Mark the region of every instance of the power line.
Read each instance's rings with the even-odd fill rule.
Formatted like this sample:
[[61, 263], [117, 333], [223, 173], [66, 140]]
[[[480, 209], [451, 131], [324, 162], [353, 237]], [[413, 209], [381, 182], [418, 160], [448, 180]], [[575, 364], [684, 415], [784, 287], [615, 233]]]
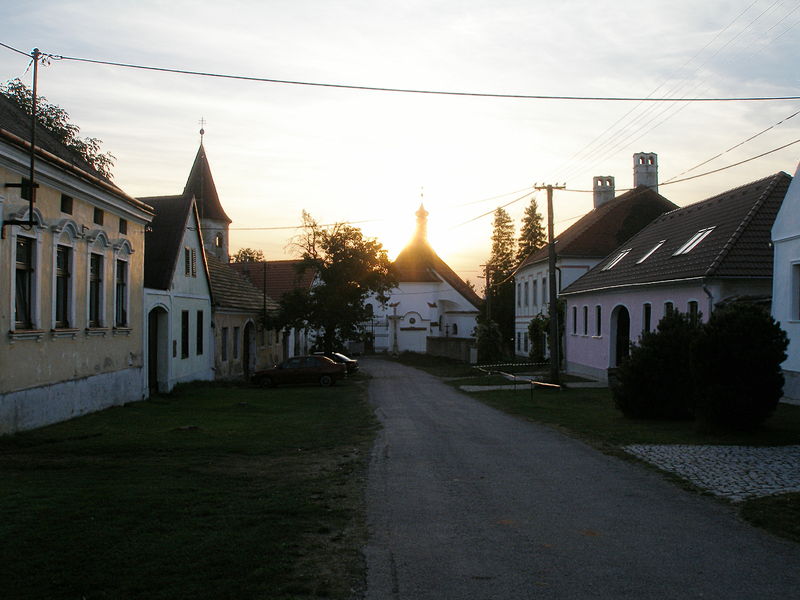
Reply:
[[[386, 87], [292, 80], [219, 73], [143, 65], [96, 59], [73, 57], [49, 53], [41, 53], [51, 59], [78, 62], [141, 70], [234, 80], [313, 87], [396, 93], [469, 97], [540, 100], [575, 101], [638, 102], [675, 102], [674, 98], [612, 96], [591, 96], [528, 94], [514, 94], [456, 91]], [[682, 98], [681, 102], [739, 102], [800, 100], [800, 96], [786, 96], [713, 97], [709, 98]], [[18, 49], [5, 45], [8, 49], [29, 56]]]

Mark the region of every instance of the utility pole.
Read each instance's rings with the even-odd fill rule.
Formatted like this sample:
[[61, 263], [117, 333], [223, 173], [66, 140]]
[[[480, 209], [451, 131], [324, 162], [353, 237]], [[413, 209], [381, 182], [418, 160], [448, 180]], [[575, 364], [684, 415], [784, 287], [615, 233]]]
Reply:
[[554, 234], [553, 199], [553, 189], [565, 190], [566, 185], [548, 185], [534, 185], [535, 190], [547, 190], [548, 244], [548, 270], [549, 314], [550, 324], [549, 328], [550, 346], [550, 378], [552, 384], [560, 384], [560, 345], [557, 303], [556, 258]]

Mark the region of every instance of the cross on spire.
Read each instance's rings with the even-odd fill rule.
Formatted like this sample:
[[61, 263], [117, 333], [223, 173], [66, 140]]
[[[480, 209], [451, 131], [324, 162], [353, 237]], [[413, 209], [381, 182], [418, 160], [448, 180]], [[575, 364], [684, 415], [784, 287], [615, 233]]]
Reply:
[[201, 127], [200, 131], [199, 131], [201, 138], [200, 142], [203, 143], [203, 137], [205, 133], [204, 126], [206, 124], [206, 120], [202, 116], [201, 118], [198, 122], [198, 123]]

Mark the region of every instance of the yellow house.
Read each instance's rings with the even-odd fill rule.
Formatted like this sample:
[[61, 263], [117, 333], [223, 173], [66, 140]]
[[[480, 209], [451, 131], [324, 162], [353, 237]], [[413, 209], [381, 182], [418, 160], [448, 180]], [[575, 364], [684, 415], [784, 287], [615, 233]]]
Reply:
[[0, 245], [0, 330], [7, 332], [0, 341], [0, 434], [38, 427], [111, 406], [143, 399], [146, 395], [143, 374], [143, 254], [145, 228], [153, 217], [149, 207], [126, 194], [42, 128], [37, 128], [34, 164], [35, 204], [31, 205], [30, 169], [31, 163], [29, 119], [8, 99], [0, 96], [0, 213], [3, 223]]

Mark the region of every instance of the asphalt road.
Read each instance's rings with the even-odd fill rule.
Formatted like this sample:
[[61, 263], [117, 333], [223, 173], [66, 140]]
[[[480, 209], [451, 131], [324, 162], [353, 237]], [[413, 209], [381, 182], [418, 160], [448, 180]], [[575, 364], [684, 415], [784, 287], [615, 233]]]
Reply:
[[525, 422], [491, 409], [421, 371], [386, 361], [362, 360], [363, 368], [374, 377], [369, 384], [370, 398], [383, 425], [371, 458], [367, 495], [370, 538], [367, 547], [367, 600], [461, 600], [554, 598], [561, 599], [605, 598], [665, 599], [709, 598], [754, 600], [800, 598], [800, 545], [777, 539], [739, 520], [730, 505], [682, 490], [643, 466], [610, 457], [548, 428]]

